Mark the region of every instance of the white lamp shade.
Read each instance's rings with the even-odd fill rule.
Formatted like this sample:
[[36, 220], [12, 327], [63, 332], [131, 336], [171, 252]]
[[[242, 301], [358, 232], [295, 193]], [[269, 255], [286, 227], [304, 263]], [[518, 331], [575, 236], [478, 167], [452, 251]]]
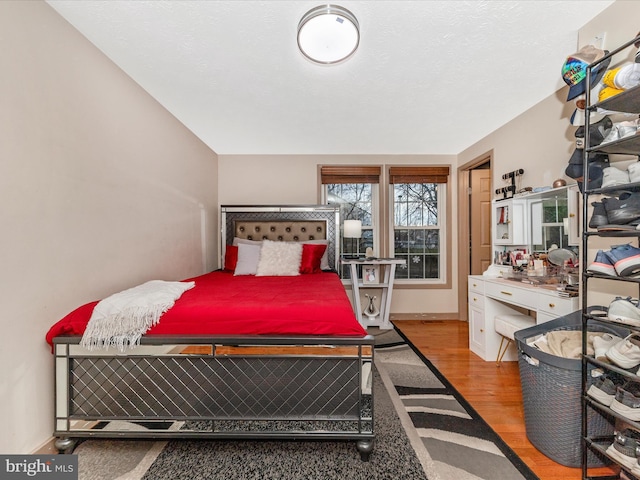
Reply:
[[357, 20], [353, 14], [342, 7], [334, 5], [321, 5], [311, 10], [304, 15], [298, 26], [298, 45], [302, 53], [308, 58], [316, 63], [329, 64], [340, 62], [350, 56], [357, 49], [359, 42], [359, 26]]
[[343, 236], [346, 238], [360, 238], [362, 233], [362, 222], [359, 220], [345, 220], [343, 226]]

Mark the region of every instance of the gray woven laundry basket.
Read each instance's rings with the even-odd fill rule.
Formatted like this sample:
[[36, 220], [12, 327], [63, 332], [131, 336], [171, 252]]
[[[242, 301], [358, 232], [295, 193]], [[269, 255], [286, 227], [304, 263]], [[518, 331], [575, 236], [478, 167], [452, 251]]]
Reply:
[[[528, 345], [527, 339], [556, 330], [582, 330], [582, 315], [580, 310], [565, 316], [515, 332], [514, 336], [518, 349], [518, 359], [522, 390], [526, 432], [529, 439], [536, 448], [552, 460], [569, 467], [579, 467], [582, 463], [581, 445], [582, 433], [582, 361], [578, 359], [570, 359], [548, 354]], [[614, 435], [614, 420], [589, 407], [588, 412], [588, 436], [601, 435]], [[589, 325], [589, 331], [605, 331], [623, 337], [629, 333], [625, 329], [600, 325]], [[588, 466], [595, 467], [610, 463], [603, 457], [590, 450], [587, 460]], [[593, 370], [593, 366], [589, 365], [589, 371]]]

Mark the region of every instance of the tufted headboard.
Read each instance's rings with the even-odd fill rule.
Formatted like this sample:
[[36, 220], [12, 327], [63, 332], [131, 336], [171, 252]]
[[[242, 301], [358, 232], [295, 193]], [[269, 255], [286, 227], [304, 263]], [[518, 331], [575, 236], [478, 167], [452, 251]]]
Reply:
[[338, 270], [339, 250], [339, 207], [328, 205], [313, 205], [309, 206], [221, 206], [221, 226], [220, 259], [223, 266], [226, 245], [232, 244], [234, 237], [252, 240], [295, 241], [321, 240], [326, 239], [329, 243], [327, 248], [329, 263], [333, 269]]

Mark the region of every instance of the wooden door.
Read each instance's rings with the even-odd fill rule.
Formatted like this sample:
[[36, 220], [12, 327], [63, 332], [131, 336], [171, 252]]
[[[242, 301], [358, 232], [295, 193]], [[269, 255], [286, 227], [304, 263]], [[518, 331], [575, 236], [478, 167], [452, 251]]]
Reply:
[[476, 169], [470, 171], [471, 181], [470, 205], [469, 209], [470, 213], [470, 242], [471, 248], [470, 273], [474, 275], [480, 275], [491, 265], [493, 253], [491, 246], [491, 170], [487, 169]]

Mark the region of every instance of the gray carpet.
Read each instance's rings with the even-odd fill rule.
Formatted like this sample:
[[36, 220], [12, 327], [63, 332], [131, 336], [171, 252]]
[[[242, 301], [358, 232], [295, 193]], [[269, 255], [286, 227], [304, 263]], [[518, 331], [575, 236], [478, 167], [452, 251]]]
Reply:
[[353, 441], [225, 441], [191, 440], [150, 441], [94, 439], [83, 442], [74, 451], [79, 457], [79, 480], [178, 480], [182, 479], [233, 480], [329, 480], [390, 479], [405, 478], [411, 480], [516, 480], [537, 478], [500, 440], [438, 373], [431, 370], [426, 362], [395, 331], [373, 329], [369, 332], [376, 336], [376, 366], [373, 379], [375, 402], [375, 447], [369, 462], [362, 462]]

